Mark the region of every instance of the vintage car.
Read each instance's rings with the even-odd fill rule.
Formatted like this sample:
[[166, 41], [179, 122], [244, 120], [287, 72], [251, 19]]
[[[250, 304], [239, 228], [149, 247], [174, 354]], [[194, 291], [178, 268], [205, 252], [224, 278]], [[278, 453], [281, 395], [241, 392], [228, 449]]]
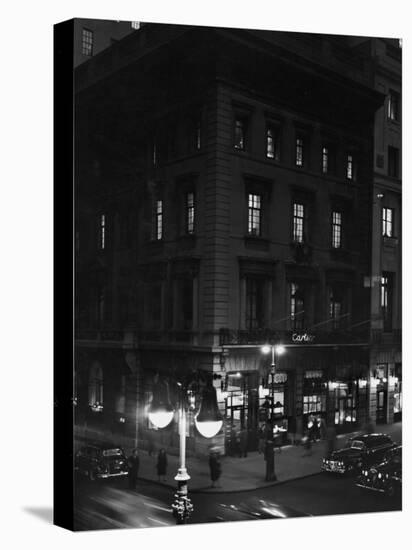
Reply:
[[236, 504], [232, 504], [216, 503], [214, 513], [207, 520], [213, 522], [244, 521], [258, 519], [270, 519], [291, 518], [309, 516], [309, 514], [269, 501], [261, 499], [257, 497], [250, 497], [244, 502], [236, 502]]
[[354, 436], [348, 440], [347, 444], [344, 448], [334, 451], [327, 457], [323, 458], [322, 467], [323, 471], [341, 474], [357, 474], [364, 468], [380, 462], [387, 451], [396, 445], [388, 435], [377, 433]]
[[98, 478], [106, 478], [118, 476], [123, 476], [128, 474], [128, 468], [127, 459], [122, 448], [112, 443], [95, 443], [81, 448], [75, 455], [75, 469], [78, 473], [86, 475], [92, 481]]
[[377, 491], [391, 497], [401, 494], [402, 482], [402, 446], [397, 446], [386, 452], [383, 461], [379, 464], [368, 468], [364, 468], [357, 480], [356, 485], [362, 488]]

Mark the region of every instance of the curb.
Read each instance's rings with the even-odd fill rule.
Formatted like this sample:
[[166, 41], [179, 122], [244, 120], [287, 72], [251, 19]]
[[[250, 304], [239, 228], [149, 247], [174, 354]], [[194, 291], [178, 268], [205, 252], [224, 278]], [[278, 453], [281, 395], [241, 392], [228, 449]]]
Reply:
[[[278, 485], [286, 484], [286, 483], [315, 476], [320, 474], [323, 472], [320, 470], [316, 472], [282, 480], [271, 481], [261, 485], [257, 485], [253, 487], [243, 488], [215, 490], [211, 490], [209, 487], [190, 489], [189, 493], [198, 494], [225, 494], [243, 492], [249, 492], [254, 491], [258, 489], [264, 489], [268, 487], [272, 487]], [[158, 486], [170, 488], [172, 490], [176, 490], [177, 487], [168, 483], [164, 483], [153, 480], [147, 478], [139, 477], [140, 480], [158, 485]]]

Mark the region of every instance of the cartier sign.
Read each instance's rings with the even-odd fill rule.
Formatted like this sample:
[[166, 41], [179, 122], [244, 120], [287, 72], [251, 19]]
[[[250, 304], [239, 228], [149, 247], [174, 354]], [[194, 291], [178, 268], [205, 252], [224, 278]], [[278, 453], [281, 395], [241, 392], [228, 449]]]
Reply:
[[293, 333], [292, 336], [292, 342], [295, 343], [310, 343], [314, 342], [315, 338], [315, 336], [311, 334], [305, 333]]

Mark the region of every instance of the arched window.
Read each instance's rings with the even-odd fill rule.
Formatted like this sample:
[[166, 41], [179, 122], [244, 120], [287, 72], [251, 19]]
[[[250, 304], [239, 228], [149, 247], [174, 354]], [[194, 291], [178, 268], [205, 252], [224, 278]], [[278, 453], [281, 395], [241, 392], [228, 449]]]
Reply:
[[89, 401], [89, 405], [93, 411], [99, 412], [103, 410], [103, 373], [102, 368], [98, 362], [94, 362], [90, 368], [89, 377], [88, 395]]

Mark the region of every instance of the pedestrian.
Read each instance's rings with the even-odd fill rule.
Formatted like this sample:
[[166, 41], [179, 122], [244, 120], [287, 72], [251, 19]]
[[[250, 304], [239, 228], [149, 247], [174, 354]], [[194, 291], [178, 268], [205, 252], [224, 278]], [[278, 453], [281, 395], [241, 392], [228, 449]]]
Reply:
[[210, 475], [212, 483], [211, 488], [220, 487], [219, 481], [221, 474], [221, 466], [220, 457], [218, 451], [212, 449], [209, 456]]
[[160, 482], [162, 478], [165, 482], [166, 481], [167, 461], [167, 456], [166, 452], [164, 448], [160, 448], [157, 459], [157, 466], [156, 464], [157, 470], [158, 479]]
[[266, 436], [265, 438], [266, 431], [264, 425], [261, 425], [259, 429], [258, 436], [258, 450], [259, 454], [260, 454], [264, 453], [265, 443]]
[[326, 437], [327, 441], [327, 456], [330, 456], [334, 451], [336, 447], [336, 430], [334, 426], [332, 425], [327, 428], [327, 433]]
[[137, 485], [138, 474], [140, 462], [137, 449], [136, 448], [132, 450], [132, 455], [128, 459], [128, 480], [130, 489], [136, 489]]
[[310, 428], [309, 428], [302, 439], [302, 443], [304, 447], [305, 452], [301, 455], [303, 456], [308, 456], [312, 454], [312, 436], [310, 432]]
[[247, 457], [247, 455], [248, 433], [246, 429], [241, 429], [240, 433], [239, 434], [239, 457]]
[[273, 439], [268, 438], [266, 441], [265, 446], [264, 459], [266, 463], [266, 470], [265, 481], [271, 481], [276, 480], [275, 469], [274, 448], [274, 444]]
[[322, 440], [328, 439], [326, 438], [328, 437], [327, 426], [325, 420], [323, 417], [319, 417], [320, 425], [320, 436]]

